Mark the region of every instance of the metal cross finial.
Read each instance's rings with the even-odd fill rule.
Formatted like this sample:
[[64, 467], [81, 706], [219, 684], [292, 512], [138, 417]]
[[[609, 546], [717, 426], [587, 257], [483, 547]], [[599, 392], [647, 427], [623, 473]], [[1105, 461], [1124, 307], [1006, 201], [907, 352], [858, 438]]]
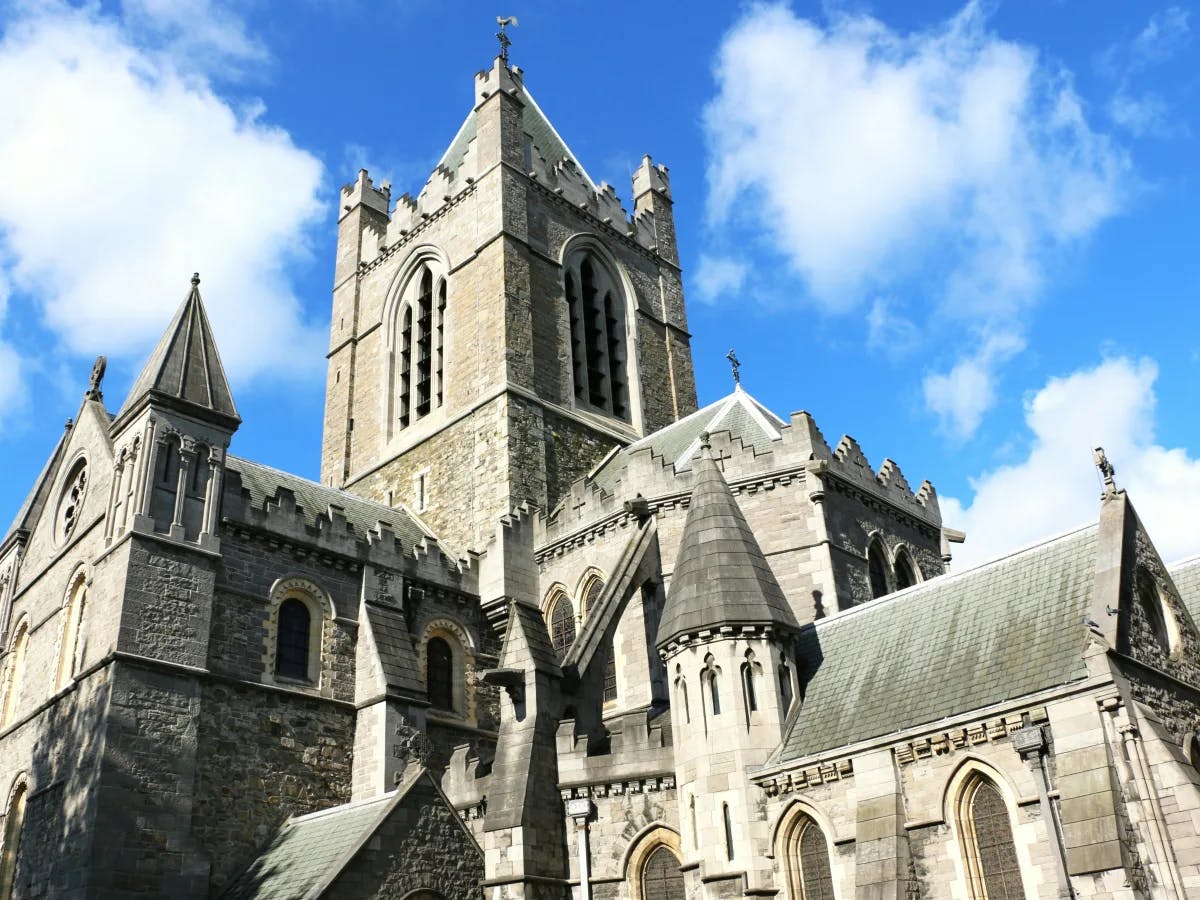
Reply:
[[740, 367], [741, 365], [732, 347], [727, 354], [726, 359], [731, 363], [733, 378], [735, 385], [740, 385]]
[[496, 20], [501, 30], [496, 35], [500, 45], [499, 59], [506, 65], [509, 63], [508, 51], [511, 41], [506, 32], [506, 27], [510, 25], [517, 28], [519, 24], [516, 16], [510, 16], [506, 17], [498, 16]]
[[1117, 489], [1114, 478], [1115, 470], [1112, 464], [1107, 458], [1103, 447], [1097, 447], [1094, 451], [1094, 461], [1102, 476], [1105, 489], [1105, 496], [1115, 493]]

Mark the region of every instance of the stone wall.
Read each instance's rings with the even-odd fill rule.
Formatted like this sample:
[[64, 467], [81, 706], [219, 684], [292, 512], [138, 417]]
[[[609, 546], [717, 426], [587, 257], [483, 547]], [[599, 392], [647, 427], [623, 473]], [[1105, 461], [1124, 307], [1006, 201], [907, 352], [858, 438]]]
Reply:
[[291, 692], [216, 681], [203, 686], [198, 716], [194, 806], [190, 822], [196, 840], [211, 860], [213, 889], [217, 890], [248, 863], [285, 819], [350, 801], [354, 708]]
[[352, 860], [329, 888], [326, 895], [332, 897], [376, 898], [380, 900], [398, 900], [417, 890], [435, 891], [450, 900], [477, 900], [484, 874], [482, 851], [427, 775], [411, 788], [368, 843]]

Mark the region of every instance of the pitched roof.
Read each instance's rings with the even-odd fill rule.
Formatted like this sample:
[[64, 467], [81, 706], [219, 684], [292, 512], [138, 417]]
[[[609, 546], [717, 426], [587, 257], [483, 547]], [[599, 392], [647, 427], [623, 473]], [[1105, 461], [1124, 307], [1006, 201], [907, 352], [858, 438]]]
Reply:
[[1200, 556], [1196, 556], [1173, 564], [1169, 568], [1169, 573], [1184, 603], [1194, 622], [1200, 623]]
[[700, 434], [725, 431], [748, 447], [763, 447], [780, 438], [780, 430], [786, 423], [738, 385], [730, 394], [663, 428], [623, 448], [604, 462], [592, 473], [590, 480], [607, 493], [611, 493], [628, 468], [630, 454], [648, 448], [653, 455], [674, 466], [677, 472], [689, 470], [700, 447]]
[[365, 605], [365, 612], [377, 652], [380, 664], [387, 686], [420, 698], [425, 699], [425, 689], [422, 684], [413, 643], [402, 609], [368, 601]]
[[943, 576], [807, 626], [800, 634], [799, 664], [815, 670], [806, 684], [804, 698], [773, 761], [784, 762], [930, 722], [1084, 678], [1085, 618], [1094, 588], [1099, 526], [1092, 525], [963, 573]]
[[694, 484], [672, 579], [658, 629], [657, 642], [660, 646], [681, 635], [727, 624], [775, 624], [799, 630], [799, 624], [706, 443], [694, 465]]
[[192, 277], [191, 289], [134, 384], [117, 418], [133, 408], [147, 395], [152, 393], [184, 405], [188, 411], [215, 416], [236, 425], [240, 421], [199, 291], [199, 274]]
[[223, 514], [236, 520], [252, 523], [250, 510], [263, 510], [267, 501], [275, 498], [280, 488], [293, 493], [296, 502], [314, 522], [317, 515], [326, 514], [331, 505], [342, 509], [347, 521], [359, 537], [364, 537], [381, 522], [391, 529], [406, 548], [410, 548], [433, 536], [403, 507], [393, 507], [373, 501], [281, 471], [265, 465], [229, 455], [226, 462], [227, 472], [236, 474], [236, 478], [228, 478]]
[[[550, 167], [569, 159], [594, 189], [595, 184], [579, 161], [566, 144], [537, 104], [529, 90], [522, 84], [519, 97], [524, 102], [522, 127], [530, 142]], [[439, 167], [445, 168], [452, 175], [456, 174], [464, 161], [470, 144], [477, 134], [478, 124], [476, 113], [472, 109], [439, 162]]]

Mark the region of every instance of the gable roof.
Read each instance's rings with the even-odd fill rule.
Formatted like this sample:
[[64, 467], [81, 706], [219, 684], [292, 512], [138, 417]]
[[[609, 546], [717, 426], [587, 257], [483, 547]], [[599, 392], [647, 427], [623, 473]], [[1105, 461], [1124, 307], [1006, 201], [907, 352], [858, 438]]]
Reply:
[[[522, 80], [519, 95], [524, 104], [522, 120], [523, 132], [547, 164], [552, 167], [564, 160], [570, 160], [592, 188], [596, 187], [590, 176], [542, 111]], [[466, 156], [471, 142], [477, 136], [478, 124], [476, 113], [473, 109], [467, 116], [439, 162], [438, 168], [443, 168], [453, 176], [457, 174]]]
[[590, 480], [607, 493], [611, 494], [628, 469], [630, 454], [648, 448], [652, 455], [675, 467], [676, 472], [690, 470], [693, 459], [700, 448], [700, 435], [705, 432], [728, 431], [731, 437], [740, 440], [744, 446], [762, 448], [781, 437], [780, 429], [787, 424], [738, 385], [733, 392], [677, 421], [623, 448], [602, 463], [590, 476]]
[[327, 513], [331, 505], [342, 509], [348, 523], [361, 539], [381, 522], [392, 530], [403, 546], [410, 548], [433, 536], [404, 506], [394, 507], [373, 501], [255, 462], [229, 455], [226, 461], [226, 471], [238, 477], [227, 479], [223, 515], [253, 525], [250, 512], [263, 510], [269, 500], [273, 500], [281, 489], [292, 492], [296, 503], [314, 523], [317, 516]]
[[1086, 678], [1082, 655], [1086, 638], [1085, 624], [1095, 584], [1099, 526], [1094, 524], [960, 574], [943, 576], [804, 627], [800, 637], [797, 663], [811, 672], [799, 711], [794, 716], [773, 762], [786, 762]]
[[678, 637], [727, 624], [773, 624], [799, 631], [798, 623], [749, 526], [710, 451], [706, 442], [694, 464], [695, 479], [675, 566], [657, 634], [659, 647]]
[[199, 291], [200, 278], [197, 273], [191, 280], [191, 289], [135, 382], [117, 418], [132, 410], [149, 394], [184, 405], [185, 411], [198, 413], [207, 418], [215, 417], [235, 427], [240, 421]]

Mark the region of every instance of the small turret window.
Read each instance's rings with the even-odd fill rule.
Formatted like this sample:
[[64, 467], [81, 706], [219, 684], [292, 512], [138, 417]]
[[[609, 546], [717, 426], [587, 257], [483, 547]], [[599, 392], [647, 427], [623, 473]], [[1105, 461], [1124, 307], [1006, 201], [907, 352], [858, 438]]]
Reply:
[[781, 656], [779, 670], [780, 692], [781, 708], [785, 716], [790, 711], [793, 700], [793, 692], [791, 671], [786, 661], [786, 657]]
[[732, 821], [730, 809], [728, 803], [723, 803], [722, 808], [727, 859], [732, 861], [735, 856]]
[[715, 658], [712, 654], [708, 654], [705, 659], [705, 666], [701, 674], [701, 682], [708, 694], [709, 705], [713, 716], [721, 715], [720, 676], [720, 667], [715, 664]]

